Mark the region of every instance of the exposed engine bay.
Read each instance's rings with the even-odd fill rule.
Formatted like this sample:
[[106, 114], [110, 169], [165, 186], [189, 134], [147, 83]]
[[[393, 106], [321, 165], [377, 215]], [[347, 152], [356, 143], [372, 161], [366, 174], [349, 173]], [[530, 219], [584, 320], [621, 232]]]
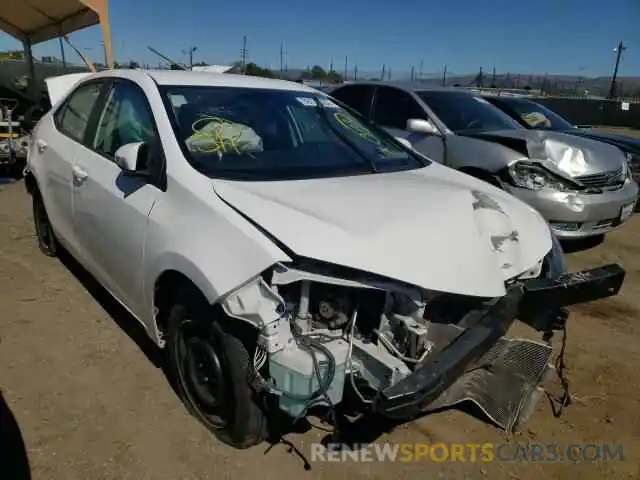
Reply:
[[[526, 419], [542, 394], [542, 385], [554, 369], [550, 362], [552, 351], [548, 343], [505, 338], [506, 330], [515, 318], [522, 298], [521, 278], [511, 283], [510, 292], [505, 298], [491, 299], [426, 291], [397, 282], [382, 280], [376, 277], [346, 275], [314, 265], [298, 268], [278, 263], [273, 269], [227, 296], [222, 304], [227, 315], [258, 325], [260, 333], [254, 359], [254, 387], [278, 396], [280, 409], [296, 419], [304, 416], [310, 408], [318, 405], [334, 407], [343, 401], [346, 390], [354, 391], [364, 407], [381, 410], [386, 416], [402, 418], [408, 416], [396, 401], [411, 397], [410, 404], [421, 411], [455, 405], [465, 400], [474, 401], [497, 424], [509, 430]], [[441, 389], [423, 386], [430, 382], [448, 384]], [[542, 268], [540, 264], [535, 271], [528, 272], [529, 277], [541, 276]], [[464, 370], [453, 373], [453, 364], [464, 364]], [[478, 356], [472, 352], [476, 345], [485, 345]], [[501, 318], [502, 325], [493, 324], [495, 318]], [[431, 397], [425, 394], [425, 389], [435, 392]], [[495, 389], [502, 390], [498, 397]]]

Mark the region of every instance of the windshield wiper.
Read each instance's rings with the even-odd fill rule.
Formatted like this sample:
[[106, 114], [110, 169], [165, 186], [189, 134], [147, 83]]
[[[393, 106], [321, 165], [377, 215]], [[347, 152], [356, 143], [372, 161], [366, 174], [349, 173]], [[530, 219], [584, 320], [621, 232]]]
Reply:
[[374, 161], [366, 154], [359, 149], [356, 144], [333, 125], [327, 113], [326, 109], [315, 95], [313, 98], [316, 104], [316, 110], [333, 133], [335, 134], [369, 165], [372, 173], [378, 173], [378, 169]]

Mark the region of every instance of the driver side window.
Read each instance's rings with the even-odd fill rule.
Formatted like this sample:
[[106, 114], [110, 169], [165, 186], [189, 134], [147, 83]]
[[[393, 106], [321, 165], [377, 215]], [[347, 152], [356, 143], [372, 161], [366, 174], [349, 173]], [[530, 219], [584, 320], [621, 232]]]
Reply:
[[403, 91], [396, 88], [383, 86], [377, 89], [372, 120], [380, 126], [406, 130], [407, 120], [412, 119], [428, 119], [425, 112], [411, 95]]
[[115, 153], [120, 146], [135, 142], [143, 142], [152, 143], [156, 138], [152, 112], [143, 91], [135, 85], [116, 83], [110, 91], [104, 108], [100, 116], [93, 141], [91, 146], [97, 152], [110, 159], [114, 158]]

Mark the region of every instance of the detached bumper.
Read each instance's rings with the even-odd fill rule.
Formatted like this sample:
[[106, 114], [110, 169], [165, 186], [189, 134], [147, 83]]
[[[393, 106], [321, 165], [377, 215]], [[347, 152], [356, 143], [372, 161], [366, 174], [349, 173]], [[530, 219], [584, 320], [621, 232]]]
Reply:
[[374, 406], [374, 412], [400, 420], [409, 419], [419, 414], [466, 371], [470, 365], [484, 355], [507, 331], [518, 317], [541, 332], [563, 328], [568, 315], [563, 307], [616, 295], [624, 282], [625, 272], [619, 265], [613, 264], [607, 266], [563, 275], [556, 279], [536, 279], [523, 284], [512, 285], [505, 296], [494, 300], [483, 310], [471, 312], [463, 321], [467, 328], [437, 354], [407, 377], [382, 391]]

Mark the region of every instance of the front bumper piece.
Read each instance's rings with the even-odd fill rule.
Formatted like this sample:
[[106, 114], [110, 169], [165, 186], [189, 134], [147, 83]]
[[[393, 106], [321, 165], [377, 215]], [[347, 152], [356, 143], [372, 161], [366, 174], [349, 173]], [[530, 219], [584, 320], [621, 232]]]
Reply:
[[585, 271], [564, 274], [556, 279], [535, 279], [525, 283], [514, 284], [509, 287], [506, 295], [490, 302], [484, 310], [471, 312], [463, 321], [465, 327], [443, 348], [408, 376], [382, 391], [373, 406], [374, 412], [398, 420], [408, 420], [422, 413], [474, 365], [488, 356], [517, 318], [543, 332], [563, 329], [568, 316], [565, 306], [609, 297], [617, 294], [624, 282], [625, 270], [616, 263]]

